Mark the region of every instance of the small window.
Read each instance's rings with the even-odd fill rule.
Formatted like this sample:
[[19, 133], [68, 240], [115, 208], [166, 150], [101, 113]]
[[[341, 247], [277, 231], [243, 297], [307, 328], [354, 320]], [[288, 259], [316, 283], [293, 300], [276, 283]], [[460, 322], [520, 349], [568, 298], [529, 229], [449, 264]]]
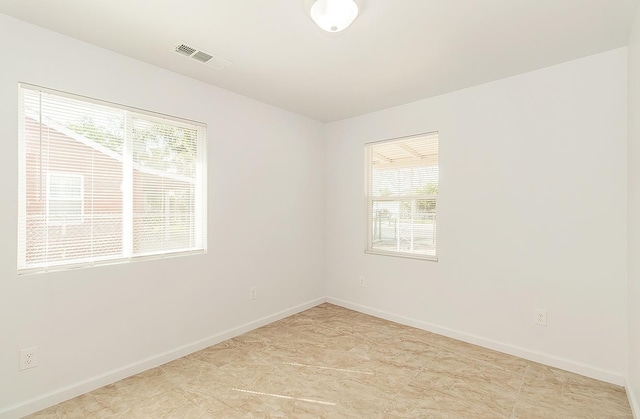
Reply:
[[433, 260], [437, 260], [437, 208], [438, 186], [438, 133], [429, 133], [421, 135], [367, 144], [365, 148], [366, 160], [367, 245], [365, 250], [370, 253], [401, 256]]
[[206, 252], [206, 157], [204, 124], [29, 85], [20, 84], [19, 162], [18, 273], [21, 274], [198, 253]]
[[83, 221], [83, 203], [84, 196], [83, 175], [73, 174], [65, 174], [49, 172], [47, 178], [47, 220], [50, 225], [68, 225], [81, 224]]

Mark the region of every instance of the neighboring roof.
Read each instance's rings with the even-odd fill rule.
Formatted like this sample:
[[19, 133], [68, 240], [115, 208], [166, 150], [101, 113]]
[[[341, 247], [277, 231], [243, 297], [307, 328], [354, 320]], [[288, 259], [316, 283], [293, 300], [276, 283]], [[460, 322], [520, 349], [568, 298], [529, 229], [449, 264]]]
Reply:
[[[108, 156], [113, 159], [122, 162], [124, 157], [120, 154], [82, 135], [45, 116], [40, 123], [80, 143]], [[195, 179], [189, 177], [171, 173], [142, 165], [138, 163], [133, 163], [133, 169], [143, 173], [154, 175], [160, 177], [188, 183], [195, 183]], [[37, 123], [41, 120], [38, 112], [28, 108], [24, 111], [26, 117], [30, 118]]]

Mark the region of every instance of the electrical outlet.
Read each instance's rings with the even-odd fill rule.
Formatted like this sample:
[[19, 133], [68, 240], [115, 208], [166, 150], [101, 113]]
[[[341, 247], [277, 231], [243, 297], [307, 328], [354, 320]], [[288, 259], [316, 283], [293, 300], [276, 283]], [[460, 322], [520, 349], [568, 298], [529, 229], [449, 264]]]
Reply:
[[249, 292], [249, 300], [255, 300], [257, 296], [257, 293], [255, 285], [254, 287], [250, 287]]
[[547, 327], [547, 313], [545, 310], [537, 309], [535, 311], [534, 323], [537, 325], [543, 326]]
[[38, 347], [31, 347], [33, 348], [28, 348], [20, 351], [20, 357], [19, 370], [23, 370], [36, 367], [38, 364]]
[[359, 286], [361, 287], [365, 287], [365, 280], [364, 276], [360, 276], [359, 279]]

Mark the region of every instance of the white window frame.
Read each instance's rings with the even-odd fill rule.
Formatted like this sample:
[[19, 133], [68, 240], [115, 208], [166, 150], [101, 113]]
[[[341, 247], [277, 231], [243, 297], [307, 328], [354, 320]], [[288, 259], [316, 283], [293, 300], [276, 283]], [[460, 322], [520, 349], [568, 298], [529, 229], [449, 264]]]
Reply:
[[[365, 247], [364, 252], [367, 254], [399, 257], [406, 258], [424, 260], [438, 262], [437, 241], [437, 227], [438, 195], [416, 194], [401, 196], [396, 195], [392, 197], [373, 197], [371, 192], [372, 156], [372, 146], [383, 143], [398, 142], [421, 137], [433, 135], [440, 136], [438, 131], [431, 132], [367, 143], [365, 145], [365, 157], [364, 166], [365, 170], [364, 179], [364, 201], [366, 226], [365, 231]], [[436, 200], [436, 209], [434, 213], [434, 217], [435, 228], [433, 233], [435, 242], [435, 255], [412, 253], [398, 249], [396, 250], [385, 250], [373, 247], [373, 241], [374, 227], [373, 206], [374, 202], [418, 201], [417, 200]]]
[[[84, 176], [80, 174], [74, 173], [50, 171], [47, 174], [46, 205], [46, 211], [47, 223], [54, 226], [73, 225], [79, 225], [84, 223]], [[64, 197], [57, 197], [53, 198], [51, 192], [51, 178], [56, 176], [71, 178], [75, 178], [79, 179], [80, 189], [80, 198]], [[78, 216], [74, 216], [71, 220], [52, 221], [50, 217], [50, 204], [52, 200], [59, 201], [80, 201], [80, 213]]]
[[[20, 82], [18, 98], [19, 141], [18, 150], [19, 155], [18, 174], [18, 205], [19, 209], [18, 234], [24, 234], [27, 210], [26, 185], [26, 142], [25, 133], [22, 125], [25, 118], [24, 104], [21, 89], [27, 89], [120, 109], [128, 112], [129, 116], [126, 122], [127, 129], [131, 129], [131, 114], [148, 120], [169, 121], [175, 125], [191, 128], [195, 127], [198, 131], [198, 157], [196, 161], [196, 190], [194, 206], [195, 231], [203, 231], [203, 234], [196, 234], [196, 243], [194, 248], [152, 252], [134, 255], [132, 250], [133, 232], [132, 224], [133, 211], [132, 191], [123, 192], [123, 256], [94, 259], [78, 259], [71, 261], [55, 262], [48, 264], [26, 264], [26, 238], [18, 240], [17, 275], [24, 275], [98, 266], [207, 253], [207, 124], [195, 121], [75, 94], [26, 83]], [[133, 187], [132, 177], [134, 164], [124, 154], [123, 167], [123, 188]], [[83, 198], [83, 218], [86, 218]], [[50, 182], [47, 177], [47, 194]], [[48, 194], [46, 212], [48, 216]], [[132, 153], [125, 148], [124, 153]], [[84, 179], [82, 193], [84, 199]]]

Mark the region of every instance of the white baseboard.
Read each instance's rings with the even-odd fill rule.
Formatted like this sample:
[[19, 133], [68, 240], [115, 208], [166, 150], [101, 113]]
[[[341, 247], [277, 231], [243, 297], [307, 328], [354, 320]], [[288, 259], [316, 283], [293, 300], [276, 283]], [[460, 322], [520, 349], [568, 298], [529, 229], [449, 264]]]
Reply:
[[621, 386], [626, 386], [626, 378], [618, 373], [583, 364], [570, 360], [546, 354], [471, 334], [454, 330], [429, 323], [398, 315], [336, 298], [328, 297], [327, 302], [366, 314], [434, 333], [508, 354], [589, 377]]
[[71, 385], [12, 406], [7, 407], [0, 410], [0, 419], [13, 419], [22, 417], [88, 392], [179, 358], [266, 325], [326, 302], [326, 298], [319, 298], [276, 313], [206, 338], [156, 355]]
[[626, 391], [627, 395], [634, 419], [640, 419], [640, 401], [636, 397], [636, 389], [632, 387], [628, 379], [625, 388], [626, 386]]

